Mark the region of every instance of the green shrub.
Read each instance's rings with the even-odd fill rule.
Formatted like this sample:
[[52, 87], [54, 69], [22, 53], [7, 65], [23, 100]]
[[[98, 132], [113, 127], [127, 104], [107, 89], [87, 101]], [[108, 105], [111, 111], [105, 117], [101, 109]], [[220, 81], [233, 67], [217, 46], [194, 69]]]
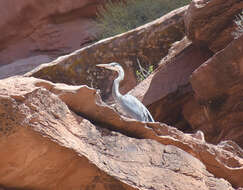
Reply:
[[108, 0], [106, 4], [98, 9], [98, 13], [96, 22], [100, 32], [96, 38], [101, 39], [116, 35], [127, 31], [135, 28], [158, 18], [172, 10], [185, 5], [189, 3], [192, 0], [129, 0], [117, 2], [113, 2], [110, 0]]
[[239, 38], [242, 34], [243, 36], [243, 9], [241, 13], [241, 14], [238, 15], [234, 21], [237, 27], [235, 32], [232, 33], [235, 39]]

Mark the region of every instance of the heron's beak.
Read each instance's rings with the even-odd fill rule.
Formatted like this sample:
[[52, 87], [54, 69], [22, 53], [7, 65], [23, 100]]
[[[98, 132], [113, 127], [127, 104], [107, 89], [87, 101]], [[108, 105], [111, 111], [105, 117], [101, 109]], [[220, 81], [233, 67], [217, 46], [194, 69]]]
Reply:
[[111, 66], [108, 64], [99, 64], [95, 66], [103, 68], [107, 69], [112, 70], [113, 70]]

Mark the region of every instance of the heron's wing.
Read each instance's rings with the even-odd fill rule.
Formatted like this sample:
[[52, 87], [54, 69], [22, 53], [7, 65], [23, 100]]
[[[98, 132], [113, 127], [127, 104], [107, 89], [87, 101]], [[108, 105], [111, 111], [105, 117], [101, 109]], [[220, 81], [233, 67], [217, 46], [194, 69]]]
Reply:
[[138, 99], [131, 95], [127, 94], [123, 96], [122, 96], [120, 104], [124, 110], [125, 111], [129, 114], [130, 114], [137, 119], [143, 121], [149, 121], [154, 122], [154, 121], [151, 115], [147, 109]]

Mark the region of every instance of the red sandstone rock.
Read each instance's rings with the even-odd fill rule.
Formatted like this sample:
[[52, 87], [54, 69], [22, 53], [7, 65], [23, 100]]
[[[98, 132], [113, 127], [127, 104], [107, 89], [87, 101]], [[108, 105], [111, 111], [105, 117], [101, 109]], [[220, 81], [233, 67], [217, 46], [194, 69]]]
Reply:
[[[143, 189], [141, 190], [171, 188], [179, 190], [186, 189], [191, 190], [198, 189], [207, 190], [213, 187], [217, 189], [233, 190], [232, 186], [224, 180], [215, 178], [208, 172], [203, 164], [197, 159], [185, 152], [174, 146], [166, 146], [152, 140], [132, 138], [102, 127], [97, 123], [95, 126], [85, 119], [71, 112], [62, 100], [49, 91], [35, 86], [43, 85], [47, 88], [52, 86], [50, 90], [57, 93], [60, 97], [64, 99], [65, 95], [78, 93], [80, 99], [86, 99], [87, 94], [83, 92], [79, 94], [82, 89], [88, 87], [78, 87], [63, 85], [57, 85], [32, 78], [14, 78], [0, 81], [0, 122], [1, 126], [0, 141], [0, 152], [1, 156], [0, 163], [0, 184], [6, 188], [39, 189], [91, 189], [100, 190], [122, 190]], [[146, 129], [141, 122], [133, 122], [134, 127]], [[104, 107], [97, 102], [98, 112]], [[79, 101], [76, 103], [77, 108], [82, 109]], [[128, 124], [130, 122], [120, 118], [124, 122]], [[91, 95], [90, 101], [95, 100]], [[69, 105], [71, 109], [75, 105]], [[85, 91], [92, 91], [92, 88]], [[69, 99], [74, 98], [70, 95]], [[103, 116], [106, 116], [103, 111]]]
[[[210, 58], [211, 54], [206, 48], [196, 48], [194, 44], [184, 46], [184, 53], [177, 52], [174, 57], [169, 55], [163, 60], [160, 68], [147, 79], [137, 86], [132, 93], [140, 98], [149, 108], [156, 120], [166, 123], [184, 131], [196, 132], [198, 130], [204, 131], [206, 141], [212, 143], [217, 144], [221, 141], [228, 140], [236, 141], [242, 148], [243, 144], [243, 132], [241, 128], [242, 118], [241, 112], [242, 80], [241, 74], [242, 62], [242, 45], [243, 43], [242, 38], [233, 42], [224, 49], [220, 51]], [[195, 69], [195, 71], [191, 80], [192, 86], [189, 82], [189, 77]], [[208, 57], [201, 56], [208, 51]], [[184, 44], [182, 40], [179, 44]], [[196, 70], [197, 66], [200, 68]]]
[[[214, 143], [218, 143], [223, 140], [233, 140], [243, 148], [243, 135], [242, 124], [243, 120], [242, 97], [243, 84], [242, 83], [243, 79], [242, 75], [243, 61], [243, 50], [242, 46], [243, 42], [243, 36], [236, 40], [235, 40], [224, 49], [216, 54], [197, 69], [192, 75], [191, 82], [195, 95], [195, 99], [188, 105], [184, 109], [184, 114], [186, 118], [194, 128], [202, 130], [210, 141]], [[193, 110], [195, 111], [188, 111]]]
[[[241, 113], [241, 98], [242, 38], [233, 42], [223, 50], [230, 32], [226, 29], [226, 38], [216, 39], [214, 44], [207, 44], [214, 52], [219, 47], [223, 49], [201, 66], [200, 65], [213, 54], [206, 48], [200, 48], [184, 40], [176, 44], [167, 57], [163, 59], [160, 68], [137, 88], [133, 93], [143, 99], [146, 104], [151, 104], [150, 108], [156, 119], [170, 124], [184, 130], [189, 126], [195, 134], [186, 134], [170, 126], [160, 123], [143, 123], [121, 116], [103, 102], [96, 90], [85, 86], [70, 86], [62, 84], [55, 84], [42, 80], [24, 77], [17, 77], [0, 81], [0, 184], [8, 188], [45, 189], [131, 189], [163, 189], [167, 188], [178, 189], [234, 189], [220, 177], [227, 180], [235, 187], [241, 190], [243, 171], [243, 151], [233, 140], [242, 146]], [[42, 70], [40, 75], [49, 79], [74, 84], [79, 84], [79, 79], [75, 73], [80, 67], [76, 67], [76, 61], [80, 59], [80, 52], [76, 52], [69, 56], [63, 57], [50, 64]], [[108, 51], [113, 39], [109, 40], [80, 51], [89, 52], [94, 46], [99, 53], [101, 47]], [[145, 39], [147, 33], [152, 34], [146, 26], [138, 29]], [[138, 32], [135, 30], [117, 39], [122, 39]], [[112, 78], [108, 79], [105, 89], [107, 94]], [[96, 84], [97, 77], [92, 76], [90, 84]], [[66, 72], [72, 75], [63, 76], [63, 68], [68, 68]], [[191, 81], [193, 89], [189, 82], [190, 74], [199, 67], [193, 74]], [[149, 61], [158, 59], [161, 54], [157, 54]], [[153, 25], [148, 25], [151, 30], [159, 26]], [[131, 41], [123, 41], [124, 48]], [[57, 67], [55, 63], [61, 63], [62, 67]], [[45, 41], [38, 47], [45, 47]], [[206, 142], [212, 142], [219, 145], [211, 145]], [[193, 1], [205, 5], [203, 1]], [[179, 26], [180, 20], [176, 24], [171, 26]], [[198, 41], [202, 47], [206, 44]], [[101, 76], [110, 76], [109, 72]], [[146, 44], [144, 40], [140, 45]], [[213, 0], [208, 4], [217, 1]], [[161, 38], [167, 36], [163, 34]], [[81, 68], [86, 71], [86, 67]]]
[[[28, 138], [34, 138], [30, 129], [34, 129], [43, 135], [66, 147], [73, 149], [81, 155], [85, 156], [101, 170], [129, 185], [143, 189], [149, 189], [149, 185], [157, 189], [163, 189], [164, 185], [169, 186], [168, 181], [175, 179], [173, 174], [164, 174], [161, 169], [155, 169], [162, 166], [158, 163], [164, 163], [156, 156], [161, 151], [155, 147], [164, 145], [173, 145], [185, 151], [201, 160], [205, 165], [208, 171], [212, 172], [217, 177], [222, 177], [229, 181], [235, 186], [242, 186], [241, 177], [243, 174], [243, 159], [238, 155], [242, 155], [242, 149], [234, 149], [239, 153], [235, 154], [230, 147], [234, 147], [230, 143], [220, 146], [209, 145], [205, 142], [202, 134], [188, 135], [190, 134], [184, 134], [176, 129], [160, 123], [145, 123], [125, 118], [120, 116], [112, 109], [103, 103], [96, 91], [86, 86], [69, 86], [62, 84], [56, 85], [47, 81], [30, 78], [17, 77], [19, 78], [11, 78], [1, 81], [0, 86], [1, 101], [6, 103], [1, 106], [2, 113], [10, 113], [1, 115], [1, 126], [3, 126], [4, 133], [3, 138], [13, 137], [14, 139], [21, 139], [22, 134]], [[226, 189], [231, 187], [224, 183], [210, 177], [210, 182], [216, 189], [220, 187]], [[71, 113], [62, 101], [68, 105], [69, 109], [85, 117], [97, 126], [93, 127], [88, 121], [77, 116]], [[117, 131], [123, 134], [140, 139], [152, 139], [160, 143], [159, 144], [153, 144], [154, 141], [146, 140], [137, 140], [120, 135], [111, 131]], [[186, 181], [182, 184], [181, 178], [179, 183], [176, 189], [190, 189]], [[173, 171], [185, 171], [179, 166], [175, 168], [174, 162], [171, 166]], [[194, 167], [199, 164], [190, 159], [189, 163]], [[150, 166], [147, 162], [148, 157], [154, 163]], [[137, 148], [129, 150], [130, 146], [134, 147], [135, 143]], [[42, 173], [48, 180], [49, 176], [45, 173]], [[202, 189], [205, 188], [203, 184], [198, 184]], [[26, 128], [20, 127], [16, 128], [17, 125], [28, 127]], [[145, 149], [147, 158], [143, 157]], [[154, 179], [158, 179], [161, 183], [157, 183]], [[52, 152], [59, 151], [56, 147]], [[45, 146], [40, 137], [40, 143]], [[47, 154], [43, 159], [49, 159]], [[76, 171], [75, 176], [81, 174]], [[85, 182], [79, 181], [78, 185]], [[58, 99], [53, 93], [54, 93], [61, 99]], [[174, 151], [174, 147], [168, 151]], [[178, 159], [177, 164], [182, 163]], [[197, 176], [197, 174], [190, 175], [187, 176]], [[56, 177], [57, 173], [51, 173]], [[193, 185], [192, 189], [197, 187]], [[47, 88], [46, 90], [39, 87]]]
[[[212, 143], [217, 144], [221, 141], [230, 140], [237, 142], [242, 148], [243, 144], [243, 133], [241, 125], [242, 121], [241, 105], [242, 89], [242, 80], [241, 67], [243, 58], [242, 45], [243, 43], [242, 38], [234, 41], [224, 49], [202, 64], [208, 57], [203, 57], [205, 50], [193, 47], [193, 45], [186, 46], [184, 50], [173, 57], [168, 56], [169, 58], [164, 60], [158, 70], [134, 89], [131, 93], [140, 98], [149, 108], [155, 120], [167, 123], [184, 131], [195, 131], [200, 130], [204, 132], [206, 141]], [[191, 80], [192, 88], [189, 83], [189, 78], [194, 70]]]
[[68, 0], [70, 1], [62, 0], [51, 1], [35, 0], [26, 0], [22, 1], [16, 0], [0, 0], [0, 29], [1, 33], [0, 38], [0, 66], [17, 60], [23, 58], [39, 55], [52, 56], [56, 57], [73, 51], [80, 48], [81, 45], [91, 40], [93, 34], [97, 31], [93, 24], [92, 18], [96, 15], [96, 10], [97, 6], [102, 4], [103, 0]]
[[212, 51], [216, 52], [224, 48], [231, 42], [233, 38], [232, 33], [235, 29], [234, 22], [235, 17], [243, 8], [243, 1], [239, 0], [192, 0], [188, 10], [185, 15], [185, 23], [187, 36], [195, 43], [201, 46], [205, 46], [209, 47]]

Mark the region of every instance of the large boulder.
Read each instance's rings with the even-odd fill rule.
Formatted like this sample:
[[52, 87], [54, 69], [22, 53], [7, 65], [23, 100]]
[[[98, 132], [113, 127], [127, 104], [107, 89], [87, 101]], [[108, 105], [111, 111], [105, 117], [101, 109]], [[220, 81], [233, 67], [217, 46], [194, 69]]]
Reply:
[[191, 82], [195, 95], [195, 99], [184, 108], [184, 115], [193, 128], [204, 132], [210, 142], [217, 143], [223, 140], [232, 140], [238, 143], [243, 148], [243, 132], [242, 128], [243, 116], [243, 106], [242, 101], [243, 83], [242, 85], [243, 77], [243, 50], [242, 46], [243, 42], [243, 35], [239, 39], [235, 40], [224, 49], [216, 54], [197, 69], [192, 75]]
[[[236, 142], [243, 148], [243, 134], [241, 128], [242, 119], [241, 110], [241, 106], [242, 86], [240, 81], [242, 81], [241, 71], [242, 65], [242, 46], [243, 42], [242, 37], [225, 45], [226, 47], [214, 54], [208, 48], [198, 41], [200, 46], [193, 41], [192, 43], [183, 40], [175, 44], [166, 57], [161, 62], [158, 70], [136, 87], [131, 93], [142, 100], [144, 104], [148, 106], [155, 120], [169, 124], [185, 132], [195, 132], [200, 129], [205, 133], [205, 137], [208, 142], [216, 144], [225, 140], [231, 140]], [[212, 5], [215, 0], [211, 0], [207, 4], [202, 1], [193, 1], [191, 6], [197, 4], [198, 11], [206, 9], [203, 7]], [[210, 39], [214, 37], [214, 32], [207, 31]], [[220, 4], [219, 6], [226, 6], [230, 1], [224, 1], [224, 5]], [[213, 22], [213, 18], [210, 18], [207, 23]], [[220, 20], [220, 14], [215, 20]], [[208, 10], [201, 14], [208, 14]], [[200, 10], [198, 6], [202, 3]], [[215, 10], [219, 7], [215, 5]], [[236, 1], [241, 4], [242, 1]], [[186, 14], [191, 11], [190, 8]], [[196, 20], [192, 22], [197, 24]], [[233, 5], [232, 10], [236, 7]]]
[[233, 41], [224, 49], [212, 56], [209, 50], [197, 47], [191, 43], [186, 44], [182, 41], [178, 43], [184, 45], [184, 49], [176, 53], [176, 56], [170, 56], [170, 53], [167, 58], [162, 60], [158, 70], [137, 86], [131, 93], [137, 97], [147, 105], [156, 121], [164, 122], [177, 128], [185, 132], [195, 132], [198, 130], [204, 131], [207, 142], [216, 144], [225, 140], [231, 140], [236, 142], [243, 148], [243, 132], [241, 128], [242, 118], [241, 100], [243, 87], [242, 82], [243, 48], [242, 50], [243, 36], [238, 39]]
[[[1, 126], [0, 145], [0, 152], [3, 156], [0, 161], [0, 184], [8, 188], [39, 189], [78, 189], [82, 188], [107, 189], [162, 189], [166, 187], [180, 189], [209, 189], [213, 187], [217, 189], [233, 189], [229, 183], [218, 177], [223, 177], [237, 187], [242, 186], [241, 177], [243, 173], [242, 150], [234, 143], [226, 142], [217, 146], [207, 144], [204, 140], [203, 133], [199, 132], [195, 134], [185, 134], [172, 127], [159, 123], [144, 123], [119, 116], [114, 110], [102, 102], [99, 95], [95, 90], [85, 86], [70, 86], [62, 84], [57, 84], [33, 78], [23, 77], [14, 77], [0, 81], [0, 122]], [[217, 178], [213, 177], [209, 172], [215, 174]]]
[[49, 64], [44, 64], [26, 75], [44, 79], [54, 82], [59, 82], [76, 85], [79, 84], [85, 84], [95, 88], [101, 89], [102, 97], [107, 98], [111, 93], [111, 87], [114, 77], [110, 71], [106, 71], [96, 67], [96, 64], [105, 63], [116, 61], [120, 63], [126, 71], [125, 79], [121, 86], [121, 91], [126, 92], [136, 85], [137, 81], [137, 78], [135, 74], [138, 69], [137, 58], [142, 63], [157, 65], [161, 58], [167, 54], [171, 44], [183, 38], [184, 36], [184, 27], [183, 16], [187, 8], [187, 6], [171, 12], [164, 16], [152, 22], [128, 32], [111, 38], [100, 41], [92, 45], [76, 51], [69, 55], [61, 57]]
[[192, 0], [192, 1], [185, 15], [185, 24], [187, 36], [195, 43], [201, 46], [205, 46], [209, 47], [212, 51], [216, 52], [224, 48], [231, 42], [233, 38], [232, 33], [236, 28], [233, 21], [236, 17], [236, 15], [240, 13], [243, 8], [243, 1], [239, 0]]

